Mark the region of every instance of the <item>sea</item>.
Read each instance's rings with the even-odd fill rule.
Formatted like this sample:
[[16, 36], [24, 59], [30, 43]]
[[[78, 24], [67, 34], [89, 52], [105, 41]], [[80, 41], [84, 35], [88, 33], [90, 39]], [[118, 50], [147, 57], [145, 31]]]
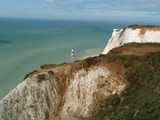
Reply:
[[[101, 53], [105, 47], [108, 41], [112, 34], [114, 28], [122, 28], [134, 23], [136, 22], [130, 22], [108, 21], [80, 21], [68, 20], [34, 19], [29, 19], [7, 18], [0, 18], [0, 100], [10, 92], [14, 88], [21, 82], [23, 81], [25, 75], [35, 70], [40, 69], [40, 66], [46, 64], [53, 64], [70, 63], [74, 61], [71, 57], [71, 49], [74, 48], [75, 52], [76, 60], [80, 60], [85, 58], [87, 56], [97, 55]], [[137, 24], [149, 24], [151, 23], [135, 23]]]

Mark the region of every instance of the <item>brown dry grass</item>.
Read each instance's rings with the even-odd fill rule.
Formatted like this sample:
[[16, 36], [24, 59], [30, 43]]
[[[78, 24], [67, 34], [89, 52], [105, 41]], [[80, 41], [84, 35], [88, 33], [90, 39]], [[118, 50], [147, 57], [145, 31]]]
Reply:
[[148, 29], [147, 28], [143, 28], [139, 31], [141, 32], [139, 33], [141, 38], [143, 39], [144, 35]]
[[158, 45], [154, 45], [154, 42], [153, 44], [149, 44], [145, 43], [144, 44], [140, 43], [132, 43], [124, 45], [121, 47], [116, 48], [112, 50], [107, 54], [114, 54], [125, 55], [129, 55], [144, 56], [146, 53], [151, 52], [155, 52], [160, 51], [160, 44]]

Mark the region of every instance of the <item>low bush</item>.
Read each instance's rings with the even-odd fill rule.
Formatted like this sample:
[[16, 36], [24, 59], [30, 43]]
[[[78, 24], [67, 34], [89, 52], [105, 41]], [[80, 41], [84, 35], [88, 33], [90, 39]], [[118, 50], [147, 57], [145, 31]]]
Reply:
[[87, 68], [91, 66], [96, 64], [97, 62], [96, 57], [90, 57], [86, 59], [85, 60], [85, 67]]

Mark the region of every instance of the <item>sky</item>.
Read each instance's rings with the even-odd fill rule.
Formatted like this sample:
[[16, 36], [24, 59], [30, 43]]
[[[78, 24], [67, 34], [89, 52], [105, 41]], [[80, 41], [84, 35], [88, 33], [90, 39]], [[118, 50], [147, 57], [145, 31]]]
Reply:
[[0, 17], [4, 17], [25, 18], [33, 18], [54, 19], [63, 19], [84, 20], [106, 20], [135, 21], [133, 20], [142, 21], [148, 21], [159, 22], [160, 18], [160, 0], [0, 0]]

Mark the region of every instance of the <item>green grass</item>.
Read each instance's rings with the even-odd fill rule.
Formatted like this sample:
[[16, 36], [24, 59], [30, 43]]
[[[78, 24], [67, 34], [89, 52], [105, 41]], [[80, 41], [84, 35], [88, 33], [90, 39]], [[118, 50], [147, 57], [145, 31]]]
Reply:
[[160, 26], [154, 25], [130, 25], [126, 28], [138, 29], [136, 28], [156, 28], [154, 27], [159, 28], [160, 28]]
[[96, 64], [97, 62], [96, 58], [94, 57], [90, 57], [86, 59], [85, 58], [85, 62], [84, 66], [85, 68], [89, 68], [91, 66]]
[[132, 43], [128, 43], [127, 46], [132, 47], [139, 47], [148, 45], [155, 46], [160, 46], [160, 43], [151, 43], [153, 42], [147, 43], [138, 43], [134, 42]]
[[104, 120], [109, 120], [107, 119], [114, 120], [160, 120], [160, 93], [154, 91], [157, 87], [160, 91], [160, 52], [156, 52], [154, 53], [149, 53], [146, 55], [142, 57], [133, 56], [129, 55], [110, 55], [104, 56], [108, 59], [112, 61], [113, 60], [117, 60], [124, 61], [126, 67], [128, 67], [127, 78], [130, 84], [130, 86], [122, 96], [125, 99], [120, 103], [122, 104], [116, 104], [116, 106], [113, 104], [108, 104], [111, 106], [112, 110], [108, 111], [107, 109], [103, 109], [103, 106], [97, 113], [97, 119]]

